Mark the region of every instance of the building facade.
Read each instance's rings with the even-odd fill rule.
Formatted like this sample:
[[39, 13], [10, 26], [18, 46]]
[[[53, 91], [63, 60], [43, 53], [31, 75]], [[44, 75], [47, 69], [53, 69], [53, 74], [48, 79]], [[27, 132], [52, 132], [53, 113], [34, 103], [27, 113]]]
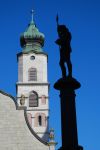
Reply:
[[32, 19], [30, 23], [25, 32], [21, 34], [20, 41], [20, 43], [23, 51], [17, 54], [18, 66], [18, 81], [16, 84], [17, 99], [12, 96], [2, 91], [0, 91], [0, 142], [0, 149], [5, 150], [55, 150], [55, 146], [56, 144], [54, 141], [54, 131], [52, 130], [49, 131], [49, 96], [48, 94], [49, 90], [49, 86], [47, 74], [47, 67], [48, 57], [46, 53], [45, 54], [43, 50], [44, 40], [44, 34], [40, 33], [33, 20], [33, 12], [32, 15]]

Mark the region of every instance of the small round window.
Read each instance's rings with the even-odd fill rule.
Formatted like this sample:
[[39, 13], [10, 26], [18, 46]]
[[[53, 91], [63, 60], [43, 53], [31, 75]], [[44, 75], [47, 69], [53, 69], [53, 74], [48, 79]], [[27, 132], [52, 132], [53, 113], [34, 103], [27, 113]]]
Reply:
[[32, 60], [36, 59], [34, 58], [36, 57], [32, 55], [30, 58]]

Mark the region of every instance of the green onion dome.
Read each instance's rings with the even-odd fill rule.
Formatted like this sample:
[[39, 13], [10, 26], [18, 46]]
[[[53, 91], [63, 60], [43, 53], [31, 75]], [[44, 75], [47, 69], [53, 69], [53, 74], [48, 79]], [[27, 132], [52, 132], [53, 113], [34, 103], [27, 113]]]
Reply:
[[44, 41], [45, 37], [43, 33], [39, 32], [39, 31], [34, 22], [33, 19], [32, 20], [28, 26], [25, 32], [21, 34], [20, 38], [20, 42], [21, 46], [22, 47], [24, 52], [28, 52], [34, 50], [32, 51], [41, 52], [43, 51], [42, 48], [44, 45]]

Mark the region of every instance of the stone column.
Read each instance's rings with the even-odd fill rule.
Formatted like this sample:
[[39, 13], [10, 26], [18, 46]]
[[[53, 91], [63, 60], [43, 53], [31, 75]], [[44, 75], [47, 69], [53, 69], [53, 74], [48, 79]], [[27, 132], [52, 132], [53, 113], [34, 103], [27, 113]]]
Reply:
[[58, 150], [80, 150], [84, 149], [82, 147], [78, 145], [78, 139], [77, 128], [76, 113], [75, 96], [76, 96], [75, 94], [75, 90], [79, 88], [80, 88], [81, 85], [80, 84], [77, 80], [71, 77], [67, 77], [64, 79], [62, 78], [57, 81], [54, 85], [54, 88], [60, 91], [60, 95], [61, 109], [61, 122], [62, 138], [62, 147]]

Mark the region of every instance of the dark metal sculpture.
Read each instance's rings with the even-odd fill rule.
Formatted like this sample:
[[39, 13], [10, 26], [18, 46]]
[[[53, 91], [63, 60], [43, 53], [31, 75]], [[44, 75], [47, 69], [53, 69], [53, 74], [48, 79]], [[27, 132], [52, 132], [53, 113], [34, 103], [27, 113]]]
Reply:
[[[61, 127], [62, 141], [62, 145], [60, 149], [58, 150], [83, 150], [83, 147], [78, 144], [78, 139], [77, 124], [76, 107], [75, 101], [76, 93], [75, 95], [75, 90], [80, 88], [81, 85], [80, 84], [76, 79], [72, 77], [72, 66], [70, 58], [71, 48], [70, 41], [71, 43], [71, 34], [68, 29], [65, 25], [59, 25], [58, 22], [58, 15], [56, 19], [57, 23], [57, 29], [59, 38], [56, 40], [56, 44], [59, 45], [60, 49], [60, 65], [62, 72], [62, 78], [61, 78], [55, 82], [54, 87], [55, 89], [60, 91], [60, 97], [61, 115]], [[66, 77], [66, 71], [65, 62], [67, 65], [68, 70], [68, 74]]]
[[59, 44], [60, 52], [60, 60], [59, 64], [61, 68], [62, 72], [62, 77], [65, 78], [66, 78], [66, 70], [65, 63], [67, 64], [68, 70], [68, 76], [71, 77], [72, 77], [72, 64], [70, 58], [70, 54], [72, 50], [71, 49], [70, 43], [71, 41], [71, 34], [68, 29], [65, 25], [59, 25], [58, 22], [58, 14], [56, 19], [57, 23], [57, 29], [59, 38], [55, 41], [58, 46]]

